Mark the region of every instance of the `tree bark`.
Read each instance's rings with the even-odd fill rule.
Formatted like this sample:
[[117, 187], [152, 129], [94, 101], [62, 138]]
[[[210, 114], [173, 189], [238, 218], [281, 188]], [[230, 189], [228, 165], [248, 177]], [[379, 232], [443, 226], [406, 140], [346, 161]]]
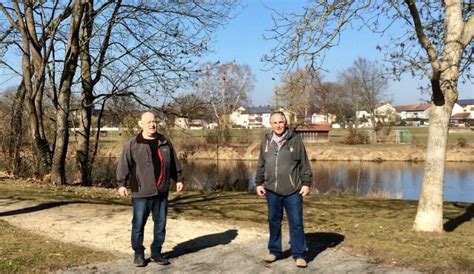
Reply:
[[457, 88], [462, 57], [465, 48], [472, 40], [474, 33], [474, 19], [470, 18], [467, 23], [463, 21], [461, 1], [457, 0], [445, 0], [445, 23], [446, 33], [444, 39], [445, 46], [441, 58], [437, 57], [433, 48], [424, 34], [420, 21], [417, 17], [417, 10], [414, 1], [407, 1], [414, 18], [419, 40], [425, 48], [432, 64], [433, 73], [431, 81], [432, 91], [432, 101], [427, 149], [422, 190], [413, 229], [417, 231], [438, 232], [443, 232], [443, 196], [445, 165], [449, 125], [451, 113], [458, 96]]
[[64, 68], [61, 78], [58, 100], [58, 107], [56, 115], [57, 128], [56, 129], [56, 145], [53, 157], [53, 164], [51, 172], [51, 178], [54, 183], [62, 185], [67, 183], [66, 172], [66, 159], [69, 140], [69, 119], [70, 105], [71, 87], [73, 83], [73, 78], [77, 67], [79, 51], [79, 39], [80, 27], [83, 14], [83, 7], [80, 0], [76, 0], [74, 4], [73, 13], [70, 26], [70, 35], [68, 41], [68, 48], [66, 52]]
[[439, 232], [443, 232], [443, 192], [446, 154], [448, 130], [450, 115], [452, 110], [452, 106], [445, 105], [439, 106], [433, 103], [431, 109], [429, 130], [423, 181], [422, 188], [419, 200], [418, 208], [413, 228], [418, 231]]

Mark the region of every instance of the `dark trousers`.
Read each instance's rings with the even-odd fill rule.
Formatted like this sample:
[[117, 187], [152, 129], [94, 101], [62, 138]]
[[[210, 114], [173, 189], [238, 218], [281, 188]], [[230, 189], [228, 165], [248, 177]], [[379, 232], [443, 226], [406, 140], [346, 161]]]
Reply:
[[290, 238], [291, 254], [294, 259], [303, 258], [307, 249], [306, 241], [304, 233], [303, 220], [303, 197], [297, 192], [288, 196], [283, 196], [267, 190], [265, 195], [266, 197], [268, 209], [268, 216], [270, 235], [268, 246], [270, 253], [279, 257], [282, 253], [282, 227], [283, 209], [285, 210], [289, 224], [290, 234]]
[[144, 234], [144, 230], [148, 217], [151, 213], [154, 224], [153, 235], [153, 241], [151, 245], [151, 257], [161, 253], [161, 249], [165, 239], [166, 229], [167, 210], [168, 206], [168, 198], [164, 195], [156, 195], [156, 196], [141, 198], [132, 198], [133, 214], [132, 223], [131, 240], [132, 248], [137, 255], [144, 255], [144, 248], [143, 244]]

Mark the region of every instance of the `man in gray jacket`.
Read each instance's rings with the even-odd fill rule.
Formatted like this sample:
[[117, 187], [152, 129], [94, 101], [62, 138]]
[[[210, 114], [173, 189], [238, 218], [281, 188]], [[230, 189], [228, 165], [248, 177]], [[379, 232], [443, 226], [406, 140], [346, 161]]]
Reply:
[[117, 165], [117, 174], [118, 194], [123, 197], [128, 195], [127, 186], [131, 187], [133, 212], [131, 236], [131, 242], [134, 253], [134, 264], [138, 267], [146, 266], [143, 247], [144, 227], [151, 212], [154, 223], [153, 238], [150, 260], [163, 265], [170, 264], [168, 260], [162, 256], [161, 249], [165, 239], [168, 201], [168, 193], [170, 186], [170, 180], [175, 181], [178, 193], [183, 189], [181, 166], [177, 158], [171, 142], [157, 132], [157, 120], [154, 114], [150, 112], [144, 112], [139, 123], [142, 130], [139, 134], [128, 141], [125, 145]]
[[261, 197], [265, 197], [267, 201], [269, 227], [270, 235], [268, 244], [269, 254], [264, 258], [264, 262], [271, 263], [282, 257], [281, 233], [281, 227], [283, 215], [283, 209], [285, 209], [288, 220], [290, 231], [290, 236], [291, 254], [295, 261], [297, 267], [303, 268], [307, 266], [305, 255], [307, 247], [304, 233], [303, 218], [303, 197], [307, 196], [310, 192], [310, 187], [312, 183], [312, 172], [305, 148], [301, 138], [292, 131], [287, 128], [287, 121], [283, 112], [273, 112], [270, 117], [270, 121], [273, 129], [272, 133], [266, 134], [261, 143], [256, 175], [256, 192]]

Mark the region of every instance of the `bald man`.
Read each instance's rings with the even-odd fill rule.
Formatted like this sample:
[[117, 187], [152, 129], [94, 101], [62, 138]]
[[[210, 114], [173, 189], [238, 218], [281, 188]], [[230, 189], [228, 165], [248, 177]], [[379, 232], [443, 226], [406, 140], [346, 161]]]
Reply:
[[166, 137], [157, 132], [157, 119], [154, 113], [144, 112], [138, 124], [142, 130], [137, 136], [130, 139], [124, 147], [117, 165], [116, 175], [117, 175], [118, 194], [122, 197], [128, 196], [128, 186], [131, 190], [133, 212], [131, 236], [131, 244], [134, 251], [134, 265], [141, 268], [146, 265], [143, 242], [145, 224], [151, 212], [154, 223], [153, 240], [150, 249], [151, 253], [150, 261], [163, 265], [169, 264], [169, 260], [162, 256], [161, 249], [165, 239], [168, 201], [168, 195], [171, 179], [176, 183], [176, 189], [179, 193], [183, 188], [181, 166], [171, 143]]

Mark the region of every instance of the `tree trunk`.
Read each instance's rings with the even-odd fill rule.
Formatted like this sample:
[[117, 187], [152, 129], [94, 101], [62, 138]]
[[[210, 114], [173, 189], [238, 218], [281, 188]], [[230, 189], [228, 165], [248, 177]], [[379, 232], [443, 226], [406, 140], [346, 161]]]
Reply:
[[82, 100], [81, 107], [80, 111], [81, 111], [80, 117], [81, 117], [78, 135], [77, 136], [77, 161], [79, 166], [80, 176], [80, 181], [82, 186], [91, 186], [92, 184], [91, 172], [90, 159], [90, 136], [92, 120], [92, 112], [93, 102], [92, 93], [87, 92], [83, 89], [84, 97]]
[[432, 104], [431, 108], [428, 141], [425, 161], [423, 183], [419, 201], [418, 208], [414, 224], [413, 229], [417, 231], [436, 232], [443, 232], [443, 193], [446, 151], [450, 116], [452, 108], [446, 104], [439, 106]]
[[79, 40], [80, 26], [84, 9], [80, 0], [76, 0], [74, 4], [73, 16], [71, 19], [70, 30], [70, 34], [68, 42], [68, 47], [66, 54], [64, 68], [61, 78], [58, 100], [58, 107], [56, 115], [57, 122], [56, 137], [56, 145], [53, 157], [53, 164], [51, 172], [52, 181], [57, 184], [66, 184], [67, 180], [65, 170], [66, 172], [66, 160], [69, 138], [69, 119], [70, 105], [71, 87], [73, 83], [73, 78], [77, 67], [79, 52]]

